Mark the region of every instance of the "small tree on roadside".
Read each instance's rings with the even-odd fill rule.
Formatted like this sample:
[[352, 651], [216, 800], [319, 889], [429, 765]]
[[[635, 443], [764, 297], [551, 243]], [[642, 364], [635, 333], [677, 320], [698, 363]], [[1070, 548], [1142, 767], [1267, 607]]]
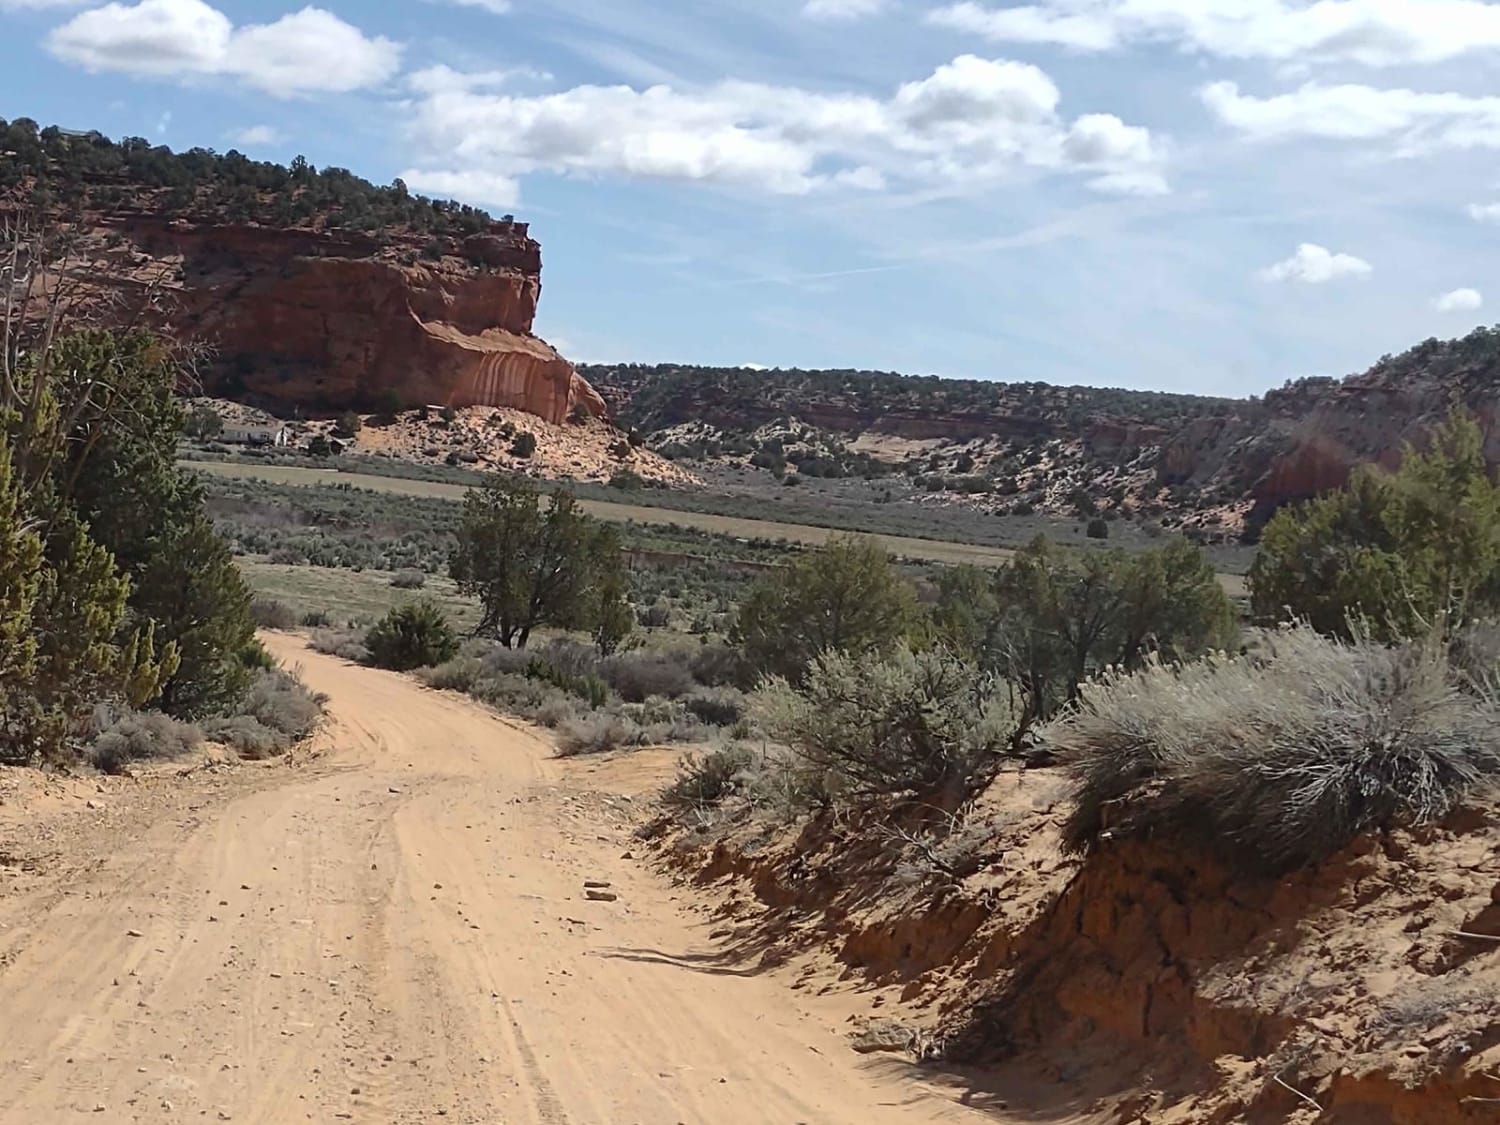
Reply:
[[799, 680], [814, 658], [827, 651], [845, 651], [857, 655], [883, 655], [905, 636], [918, 619], [915, 589], [896, 572], [885, 549], [868, 537], [840, 536], [795, 560], [784, 572], [756, 584], [742, 602], [731, 633], [757, 671]]
[[1040, 537], [992, 573], [960, 567], [939, 576], [939, 599], [932, 618], [939, 638], [1016, 687], [1023, 699], [1023, 726], [1048, 717], [1076, 697], [1085, 679], [1107, 667], [1137, 668], [1154, 652], [1169, 660], [1186, 659], [1229, 643], [1235, 632], [1235, 612], [1201, 549], [1176, 538], [1159, 549], [1131, 555], [1119, 550], [1069, 552]]
[[453, 658], [458, 652], [459, 642], [440, 608], [429, 600], [423, 600], [395, 608], [367, 631], [364, 643], [370, 654], [370, 662], [376, 666], [397, 671], [404, 671], [441, 664]]
[[355, 437], [363, 427], [363, 422], [359, 415], [352, 411], [348, 411], [339, 416], [334, 427], [334, 435], [345, 440]]
[[613, 528], [602, 526], [597, 529], [594, 550], [598, 571], [594, 589], [593, 636], [598, 652], [607, 656], [617, 652], [635, 629], [636, 615], [629, 598], [629, 580], [623, 564], [623, 554], [618, 534]]
[[461, 592], [478, 597], [483, 612], [475, 633], [494, 636], [506, 647], [524, 648], [536, 627], [593, 628], [603, 608], [614, 614], [623, 562], [618, 537], [583, 514], [570, 492], [555, 491], [544, 509], [539, 492], [525, 479], [496, 475], [468, 493], [449, 569]]

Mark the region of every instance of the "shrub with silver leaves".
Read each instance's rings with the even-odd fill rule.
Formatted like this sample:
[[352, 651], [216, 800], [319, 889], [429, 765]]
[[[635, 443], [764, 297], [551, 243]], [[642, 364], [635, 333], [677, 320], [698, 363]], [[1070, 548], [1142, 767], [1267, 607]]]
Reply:
[[1236, 658], [1222, 655], [1182, 667], [1155, 663], [1132, 675], [1112, 674], [1085, 686], [1078, 709], [1043, 729], [1042, 736], [1076, 778], [1077, 805], [1066, 827], [1069, 845], [1086, 848], [1103, 834], [1174, 833], [1213, 850], [1234, 868], [1276, 872], [1324, 859], [1366, 831], [1439, 821], [1469, 794], [1500, 779], [1500, 707], [1457, 670], [1440, 644], [1417, 641], [1389, 648], [1364, 637], [1341, 643], [1299, 625], [1271, 635], [1259, 650]]

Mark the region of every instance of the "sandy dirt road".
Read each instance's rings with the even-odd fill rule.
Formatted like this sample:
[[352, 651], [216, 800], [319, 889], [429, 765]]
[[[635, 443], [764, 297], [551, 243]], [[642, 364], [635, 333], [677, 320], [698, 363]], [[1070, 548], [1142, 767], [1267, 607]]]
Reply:
[[[308, 651], [299, 638], [276, 636], [270, 647], [331, 699], [327, 758], [184, 821], [143, 831], [29, 913], [22, 902], [8, 912], [14, 956], [0, 964], [0, 1124], [33, 1125], [61, 1122], [476, 1122], [538, 1125], [947, 1122], [985, 1119], [888, 1064], [872, 1064], [851, 1053], [836, 1020], [775, 976], [719, 961], [705, 931], [668, 883], [632, 858], [628, 819], [605, 785], [584, 789], [585, 766], [553, 760], [543, 741], [469, 702]], [[584, 880], [609, 881], [618, 902], [585, 901]]]

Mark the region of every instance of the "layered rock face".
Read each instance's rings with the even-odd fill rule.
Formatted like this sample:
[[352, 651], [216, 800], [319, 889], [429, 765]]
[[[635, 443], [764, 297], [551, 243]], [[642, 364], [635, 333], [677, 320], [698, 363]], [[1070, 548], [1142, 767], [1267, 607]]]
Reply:
[[128, 213], [105, 216], [96, 230], [117, 264], [121, 245], [132, 259], [129, 270], [115, 265], [96, 284], [128, 285], [165, 269], [163, 314], [181, 336], [212, 348], [206, 379], [209, 390], [282, 408], [319, 412], [383, 405], [497, 406], [522, 409], [556, 424], [581, 407], [594, 417], [606, 415], [605, 403], [556, 350], [531, 332], [540, 293], [540, 248], [523, 223], [499, 224], [489, 233], [417, 244], [383, 244], [360, 234], [205, 223]]
[[1482, 329], [1462, 339], [1444, 343], [1431, 341], [1346, 380], [1309, 379], [1269, 393], [1255, 407], [1226, 417], [1201, 419], [1183, 428], [1162, 448], [1158, 470], [1162, 482], [1230, 492], [1254, 501], [1249, 521], [1256, 524], [1287, 503], [1309, 499], [1343, 487], [1356, 466], [1372, 462], [1390, 470], [1400, 466], [1406, 446], [1424, 447], [1432, 433], [1456, 407], [1473, 414], [1484, 433], [1486, 459], [1492, 467], [1500, 466], [1500, 337]]

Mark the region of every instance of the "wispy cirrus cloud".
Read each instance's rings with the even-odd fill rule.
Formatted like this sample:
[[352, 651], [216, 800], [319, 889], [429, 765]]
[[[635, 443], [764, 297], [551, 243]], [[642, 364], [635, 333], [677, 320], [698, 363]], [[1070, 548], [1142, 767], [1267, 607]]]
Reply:
[[1380, 67], [1442, 62], [1470, 53], [1500, 48], [1500, 4], [1474, 0], [1316, 0], [1312, 4], [1283, 0], [1043, 0], [1030, 4], [1001, 6], [964, 0], [931, 11], [928, 22], [995, 41], [1053, 45], [1081, 51], [1100, 52], [1153, 43], [1173, 44], [1186, 51], [1226, 58], [1278, 61], [1337, 61]]

